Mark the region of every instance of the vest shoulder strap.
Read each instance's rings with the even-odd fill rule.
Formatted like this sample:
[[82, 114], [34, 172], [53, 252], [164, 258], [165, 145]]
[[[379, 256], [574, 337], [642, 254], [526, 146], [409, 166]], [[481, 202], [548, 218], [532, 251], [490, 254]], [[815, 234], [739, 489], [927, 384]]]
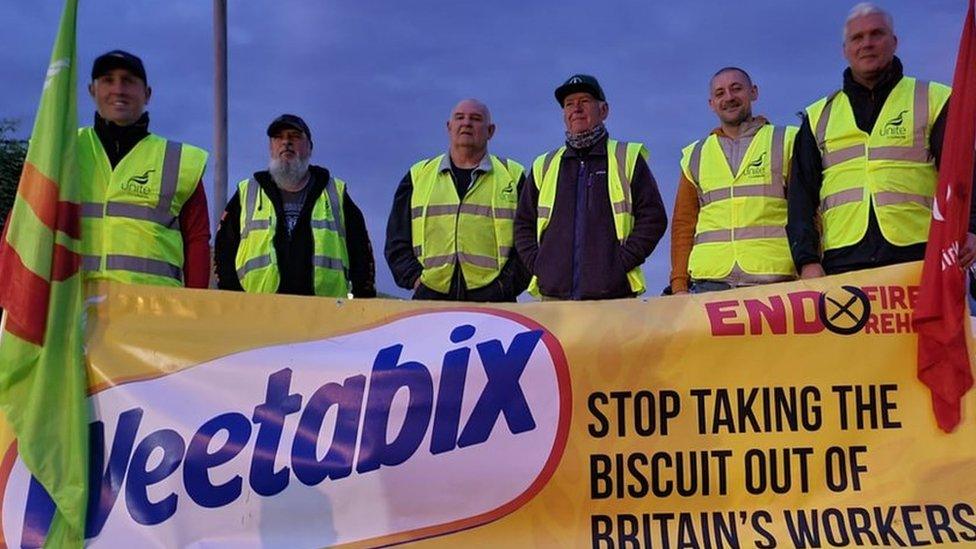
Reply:
[[817, 120], [816, 128], [811, 128], [814, 132], [816, 143], [822, 154], [825, 154], [825, 147], [827, 127], [833, 104], [836, 97], [844, 91], [839, 89], [826, 96], [824, 105]]
[[491, 155], [491, 158], [495, 159], [504, 167], [510, 178], [517, 182], [524, 173], [524, 167], [519, 163], [507, 158], [495, 155]]
[[560, 159], [566, 148], [565, 146], [538, 156], [533, 164], [533, 177], [536, 188], [541, 189], [543, 181], [552, 163], [558, 156]]

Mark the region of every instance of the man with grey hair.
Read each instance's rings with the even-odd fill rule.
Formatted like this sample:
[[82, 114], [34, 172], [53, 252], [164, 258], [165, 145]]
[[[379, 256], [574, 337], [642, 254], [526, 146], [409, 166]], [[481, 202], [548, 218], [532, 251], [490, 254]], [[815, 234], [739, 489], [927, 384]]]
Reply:
[[[890, 14], [870, 3], [859, 3], [851, 11], [844, 25], [843, 53], [849, 64], [843, 75], [843, 87], [807, 107], [795, 143], [788, 198], [788, 219], [787, 230], [794, 262], [802, 279], [923, 259], [938, 176], [950, 89], [939, 83], [923, 81], [904, 75], [901, 61], [894, 55], [898, 43]], [[960, 255], [960, 265], [967, 268], [976, 257], [976, 216], [971, 216], [969, 234]]]
[[363, 216], [350, 197], [345, 183], [324, 168], [309, 164], [313, 145], [309, 128], [300, 117], [283, 113], [268, 126], [270, 158], [268, 170], [257, 172], [239, 183], [237, 192], [230, 200], [222, 217], [215, 241], [215, 260], [218, 288], [256, 293], [270, 293], [340, 297], [375, 297], [375, 270], [371, 247]]
[[535, 159], [518, 207], [515, 222], [516, 245], [519, 255], [533, 276], [528, 289], [533, 295], [548, 300], [594, 300], [632, 297], [644, 293], [646, 286], [641, 266], [666, 231], [667, 215], [655, 181], [646, 160], [648, 152], [643, 143], [619, 141], [610, 137], [605, 124], [609, 114], [607, 98], [598, 80], [590, 74], [574, 74], [554, 90], [554, 96], [562, 111], [565, 128], [565, 144]]
[[477, 99], [463, 99], [453, 108], [446, 125], [450, 145], [446, 153], [415, 163], [400, 182], [396, 190], [387, 228], [385, 256], [398, 287], [413, 290], [413, 299], [489, 302], [512, 302], [527, 287], [529, 277], [513, 249], [513, 220], [524, 177], [521, 164], [488, 153], [488, 142], [496, 131], [488, 107]]

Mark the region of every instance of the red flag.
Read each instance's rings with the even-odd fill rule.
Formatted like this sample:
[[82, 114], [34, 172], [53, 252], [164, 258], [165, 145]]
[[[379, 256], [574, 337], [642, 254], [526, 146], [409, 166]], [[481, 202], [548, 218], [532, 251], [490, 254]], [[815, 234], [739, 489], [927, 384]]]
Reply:
[[918, 378], [931, 389], [934, 411], [939, 427], [945, 432], [951, 432], [960, 421], [960, 403], [963, 396], [974, 384], [964, 332], [968, 329], [965, 294], [965, 274], [958, 264], [959, 251], [967, 236], [976, 138], [976, 28], [974, 24], [974, 0], [970, 0], [959, 49], [940, 164], [939, 177], [923, 271], [920, 296], [913, 319], [918, 332]]

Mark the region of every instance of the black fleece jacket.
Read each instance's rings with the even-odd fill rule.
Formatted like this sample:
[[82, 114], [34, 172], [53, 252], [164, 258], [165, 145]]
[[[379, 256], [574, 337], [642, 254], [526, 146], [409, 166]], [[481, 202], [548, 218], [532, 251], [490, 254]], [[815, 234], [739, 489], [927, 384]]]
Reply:
[[[823, 180], [822, 157], [808, 119], [804, 114], [801, 127], [795, 141], [788, 197], [788, 218], [787, 231], [794, 261], [798, 272], [804, 265], [820, 262], [827, 275], [924, 259], [925, 243], [897, 247], [884, 239], [872, 206], [867, 231], [862, 240], [853, 245], [824, 252], [822, 258], [820, 252], [820, 232], [815, 222], [820, 202], [819, 195]], [[843, 73], [843, 91], [849, 98], [858, 128], [870, 134], [883, 106], [893, 88], [903, 77], [903, 66], [896, 56], [890, 67], [880, 81], [871, 90], [854, 81], [850, 68]], [[940, 163], [948, 102], [934, 122], [930, 133], [929, 148], [937, 167]], [[974, 232], [976, 205], [976, 200], [971, 205], [970, 232]]]

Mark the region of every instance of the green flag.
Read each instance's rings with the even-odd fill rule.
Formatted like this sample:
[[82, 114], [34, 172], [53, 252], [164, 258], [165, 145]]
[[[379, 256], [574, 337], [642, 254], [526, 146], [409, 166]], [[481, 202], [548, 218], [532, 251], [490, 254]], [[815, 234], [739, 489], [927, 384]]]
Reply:
[[76, 75], [76, 38], [77, 0], [66, 0], [44, 85], [28, 151], [15, 202], [0, 245], [0, 305], [6, 310], [0, 333], [0, 407], [16, 433], [18, 453], [29, 470], [51, 496], [57, 509], [45, 540], [21, 540], [24, 545], [44, 544], [50, 547], [79, 547], [83, 545], [88, 487], [88, 411], [86, 399], [87, 382], [82, 347], [83, 290], [80, 269], [80, 228], [78, 190]]

